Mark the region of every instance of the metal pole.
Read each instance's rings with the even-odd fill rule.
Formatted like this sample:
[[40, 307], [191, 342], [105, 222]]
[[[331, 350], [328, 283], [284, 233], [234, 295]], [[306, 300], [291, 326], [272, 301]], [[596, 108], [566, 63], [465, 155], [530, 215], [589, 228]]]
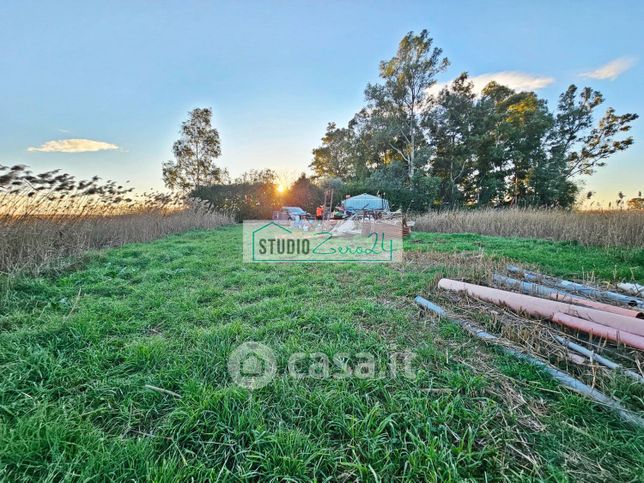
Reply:
[[[533, 356], [522, 352], [518, 349], [504, 345], [500, 345], [496, 336], [480, 329], [467, 322], [449, 318], [460, 325], [471, 334], [485, 341], [498, 344], [499, 349], [543, 370], [564, 386], [569, 388], [592, 399], [597, 402], [615, 411], [623, 420], [644, 429], [644, 420], [640, 416], [625, 408], [621, 404], [597, 390], [572, 377], [572, 376]], [[447, 317], [447, 313], [444, 309], [418, 295], [414, 300], [417, 304], [435, 314], [443, 317]]]

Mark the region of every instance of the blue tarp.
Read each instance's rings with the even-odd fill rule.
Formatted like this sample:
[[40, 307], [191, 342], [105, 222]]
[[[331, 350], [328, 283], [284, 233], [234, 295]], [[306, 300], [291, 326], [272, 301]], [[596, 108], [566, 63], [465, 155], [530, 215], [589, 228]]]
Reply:
[[355, 212], [363, 210], [374, 211], [389, 211], [390, 207], [388, 201], [380, 197], [364, 193], [344, 200], [343, 204], [346, 211]]

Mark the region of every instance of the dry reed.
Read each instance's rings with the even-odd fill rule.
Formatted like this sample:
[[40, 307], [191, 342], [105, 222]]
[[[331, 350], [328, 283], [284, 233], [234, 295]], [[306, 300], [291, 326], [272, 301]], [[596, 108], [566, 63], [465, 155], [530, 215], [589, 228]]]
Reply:
[[547, 209], [488, 209], [465, 211], [430, 212], [417, 218], [415, 228], [418, 231], [452, 233], [474, 233], [486, 235], [532, 238], [560, 241], [574, 241], [581, 244], [608, 247], [628, 247], [639, 248], [644, 245], [644, 211], [637, 210], [589, 211], [571, 211]]
[[10, 167], [0, 166], [0, 273], [8, 274], [37, 272], [65, 262], [86, 250], [116, 246], [131, 242], [145, 242], [170, 234], [197, 228], [212, 228], [230, 222], [230, 218], [208, 208], [205, 203], [180, 196], [157, 193], [132, 194], [133, 189], [121, 186], [112, 181], [101, 183], [98, 177], [87, 180], [77, 180], [70, 175], [53, 171], [34, 175], [24, 165]]

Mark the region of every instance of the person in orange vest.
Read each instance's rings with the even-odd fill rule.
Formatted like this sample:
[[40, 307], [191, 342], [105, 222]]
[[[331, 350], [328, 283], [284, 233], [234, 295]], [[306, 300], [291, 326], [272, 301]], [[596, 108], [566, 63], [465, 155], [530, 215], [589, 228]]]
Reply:
[[322, 205], [321, 205], [316, 208], [316, 220], [320, 221], [323, 220], [324, 209]]

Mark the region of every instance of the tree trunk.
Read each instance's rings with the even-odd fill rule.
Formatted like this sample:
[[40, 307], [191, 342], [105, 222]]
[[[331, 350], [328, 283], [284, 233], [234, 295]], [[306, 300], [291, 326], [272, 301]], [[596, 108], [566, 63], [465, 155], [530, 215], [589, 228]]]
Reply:
[[412, 103], [411, 112], [411, 148], [409, 170], [409, 180], [411, 181], [414, 175], [415, 161], [415, 118], [414, 107]]

